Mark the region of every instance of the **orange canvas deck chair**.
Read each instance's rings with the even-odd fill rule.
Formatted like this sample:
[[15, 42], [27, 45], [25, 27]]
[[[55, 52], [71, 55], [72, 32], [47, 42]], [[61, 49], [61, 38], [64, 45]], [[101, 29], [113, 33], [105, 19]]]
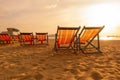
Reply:
[[78, 30], [79, 32], [80, 27], [59, 27], [58, 25], [57, 32], [55, 35], [55, 43], [54, 48], [57, 52], [58, 49], [74, 49], [74, 42], [77, 36]]
[[[85, 53], [85, 49], [87, 49], [90, 44], [93, 48], [94, 48], [99, 52], [101, 53], [100, 48], [99, 34], [104, 27], [105, 26], [97, 27], [86, 27], [84, 26], [79, 35], [77, 40], [79, 49], [84, 53]], [[95, 45], [95, 41], [93, 45], [93, 40], [94, 40], [96, 36], [97, 40], [96, 38], [97, 42], [97, 45]]]
[[19, 35], [20, 41], [21, 46], [23, 44], [34, 44], [34, 37], [32, 32], [30, 33], [24, 33], [20, 32], [20, 37]]
[[0, 41], [4, 43], [10, 43], [12, 40], [12, 36], [11, 36], [8, 34], [0, 34]]
[[40, 42], [40, 44], [47, 44], [48, 46], [48, 33], [37, 33], [36, 31], [36, 41]]

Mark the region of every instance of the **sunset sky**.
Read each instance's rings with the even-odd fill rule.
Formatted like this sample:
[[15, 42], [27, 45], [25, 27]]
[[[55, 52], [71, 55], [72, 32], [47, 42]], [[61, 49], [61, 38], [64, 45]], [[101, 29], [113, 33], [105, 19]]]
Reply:
[[120, 31], [119, 33], [120, 27], [120, 0], [0, 0], [0, 32], [3, 31], [5, 31], [7, 27], [13, 27], [17, 28], [22, 32], [48, 32], [49, 34], [53, 34], [56, 32], [57, 26], [57, 25], [62, 26], [72, 26], [70, 27], [77, 26], [75, 27], [82, 26], [98, 26], [105, 25], [105, 27], [102, 33], [102, 34], [109, 35], [120, 35]]

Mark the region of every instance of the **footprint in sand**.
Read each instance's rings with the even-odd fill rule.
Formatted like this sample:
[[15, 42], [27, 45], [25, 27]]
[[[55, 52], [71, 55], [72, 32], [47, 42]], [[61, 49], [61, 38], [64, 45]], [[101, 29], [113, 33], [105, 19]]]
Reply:
[[75, 79], [78, 80], [86, 80], [86, 77], [84, 76], [75, 76]]
[[92, 71], [91, 73], [91, 77], [95, 80], [101, 80], [103, 78], [101, 74], [100, 73], [96, 71]]
[[35, 75], [34, 76], [35, 80], [40, 80], [44, 78], [45, 77], [41, 74], [39, 73]]
[[19, 79], [21, 80], [39, 80], [43, 79], [44, 76], [42, 74], [38, 73], [34, 75], [29, 75], [23, 76]]
[[69, 69], [64, 69], [64, 71], [67, 71], [75, 75], [78, 75], [79, 74], [79, 70], [75, 69], [71, 69], [73, 68]]

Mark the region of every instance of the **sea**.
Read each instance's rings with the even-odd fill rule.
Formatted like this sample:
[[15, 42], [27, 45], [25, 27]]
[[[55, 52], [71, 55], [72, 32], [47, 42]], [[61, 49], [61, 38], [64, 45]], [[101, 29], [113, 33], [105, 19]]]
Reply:
[[102, 36], [101, 35], [100, 40], [120, 40], [120, 36]]

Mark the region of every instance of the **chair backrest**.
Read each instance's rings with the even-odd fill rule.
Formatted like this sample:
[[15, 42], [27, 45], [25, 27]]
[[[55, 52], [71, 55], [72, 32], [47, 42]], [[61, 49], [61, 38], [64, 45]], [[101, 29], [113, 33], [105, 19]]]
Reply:
[[12, 37], [10, 35], [6, 34], [0, 34], [0, 40], [5, 41], [11, 41], [12, 39]]
[[36, 31], [36, 39], [40, 41], [46, 41], [48, 37], [48, 33], [37, 33]]
[[60, 27], [58, 26], [56, 37], [58, 39], [56, 39], [58, 44], [71, 44], [72, 42], [73, 40], [74, 42], [75, 37], [76, 37], [78, 32], [80, 28], [81, 27]]
[[80, 40], [79, 38], [81, 44], [85, 44], [86, 42], [95, 38], [100, 32], [104, 27], [105, 26], [97, 27], [85, 27], [85, 25], [81, 32], [79, 36]]
[[30, 33], [26, 33], [20, 32], [20, 39], [28, 41], [33, 40], [34, 37], [32, 32]]

